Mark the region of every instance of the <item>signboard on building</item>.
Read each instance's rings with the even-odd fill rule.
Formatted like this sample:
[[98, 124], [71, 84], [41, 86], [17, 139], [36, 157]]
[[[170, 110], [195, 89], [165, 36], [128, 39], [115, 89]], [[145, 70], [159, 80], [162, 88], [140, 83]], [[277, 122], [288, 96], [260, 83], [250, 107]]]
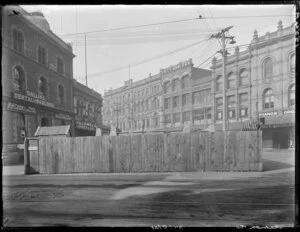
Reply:
[[31, 107], [28, 107], [21, 105], [11, 102], [8, 102], [7, 106], [7, 110], [11, 111], [15, 111], [20, 112], [27, 114], [36, 114], [36, 109]]
[[88, 122], [79, 121], [75, 121], [76, 128], [81, 129], [93, 131], [97, 130], [96, 129], [96, 124]]
[[278, 115], [278, 112], [276, 111], [271, 112], [259, 113], [260, 118], [261, 117], [270, 116]]
[[295, 110], [293, 109], [289, 110], [285, 110], [284, 109], [283, 114], [295, 114]]
[[56, 118], [66, 120], [72, 120], [72, 119], [69, 115], [60, 113], [59, 113], [55, 115]]
[[26, 95], [19, 93], [13, 93], [13, 97], [16, 99], [26, 101], [32, 103], [49, 107], [54, 108], [54, 103], [48, 102], [45, 100], [44, 96], [42, 96], [38, 94], [28, 91], [27, 90], [27, 95]]

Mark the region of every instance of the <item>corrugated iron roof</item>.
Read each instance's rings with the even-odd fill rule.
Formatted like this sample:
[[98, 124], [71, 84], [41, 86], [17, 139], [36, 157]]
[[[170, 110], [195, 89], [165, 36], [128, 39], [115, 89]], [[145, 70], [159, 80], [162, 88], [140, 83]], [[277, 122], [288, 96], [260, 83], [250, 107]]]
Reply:
[[61, 126], [43, 127], [38, 127], [36, 132], [34, 136], [43, 136], [64, 135], [68, 135], [70, 132], [70, 125], [65, 125], [67, 126]]

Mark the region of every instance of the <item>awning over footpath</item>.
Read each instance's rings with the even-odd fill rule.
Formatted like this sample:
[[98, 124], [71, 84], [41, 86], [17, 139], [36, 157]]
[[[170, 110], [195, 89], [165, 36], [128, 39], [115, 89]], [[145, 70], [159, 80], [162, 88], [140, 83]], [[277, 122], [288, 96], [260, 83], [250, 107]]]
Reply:
[[39, 136], [70, 136], [70, 125], [65, 125], [67, 126], [60, 126], [42, 127], [38, 127], [36, 131], [34, 136], [36, 137]]
[[265, 117], [265, 124], [261, 125], [262, 128], [282, 127], [291, 126], [295, 126], [295, 114], [281, 114], [283, 115], [278, 115], [267, 117]]

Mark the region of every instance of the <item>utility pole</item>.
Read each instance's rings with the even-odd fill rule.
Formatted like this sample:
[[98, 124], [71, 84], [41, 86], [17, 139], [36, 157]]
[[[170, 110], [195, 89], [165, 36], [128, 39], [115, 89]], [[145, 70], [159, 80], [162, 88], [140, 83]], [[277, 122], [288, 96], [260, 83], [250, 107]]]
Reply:
[[229, 40], [231, 45], [236, 43], [234, 40], [234, 36], [231, 36], [227, 35], [229, 30], [233, 28], [233, 26], [230, 26], [223, 29], [219, 32], [211, 35], [210, 39], [215, 38], [213, 39], [217, 39], [221, 46], [221, 51], [217, 51], [222, 55], [222, 63], [223, 83], [223, 90], [222, 94], [223, 100], [223, 108], [222, 127], [224, 134], [224, 154], [226, 154], [227, 148], [226, 144], [226, 140], [227, 134], [226, 136], [227, 126], [227, 115], [226, 92], [226, 58], [228, 53], [226, 49], [226, 46]]
[[86, 38], [86, 33], [85, 36], [85, 74], [86, 82], [86, 86], [88, 86], [87, 77], [87, 53]]

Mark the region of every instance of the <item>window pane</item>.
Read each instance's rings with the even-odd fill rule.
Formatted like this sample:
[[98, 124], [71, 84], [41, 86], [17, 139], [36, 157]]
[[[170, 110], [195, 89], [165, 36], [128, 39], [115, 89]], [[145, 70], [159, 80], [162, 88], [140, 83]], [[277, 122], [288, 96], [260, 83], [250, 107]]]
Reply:
[[271, 59], [267, 59], [269, 60], [265, 61], [264, 66], [264, 76], [265, 78], [269, 78], [272, 77], [273, 73], [273, 68], [272, 61]]

